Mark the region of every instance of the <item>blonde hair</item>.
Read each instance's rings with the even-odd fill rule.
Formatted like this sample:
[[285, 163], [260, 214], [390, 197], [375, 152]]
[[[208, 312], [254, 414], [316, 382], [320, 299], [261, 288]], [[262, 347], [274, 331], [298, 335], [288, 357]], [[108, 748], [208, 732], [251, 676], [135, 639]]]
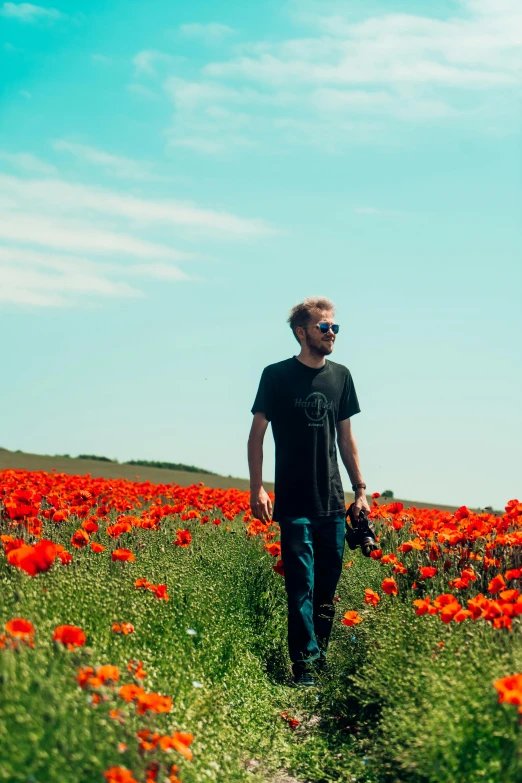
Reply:
[[335, 311], [335, 307], [332, 301], [324, 297], [308, 297], [300, 303], [296, 304], [290, 311], [287, 321], [289, 324], [297, 341], [300, 342], [296, 332], [296, 327], [306, 327], [310, 321], [314, 311]]

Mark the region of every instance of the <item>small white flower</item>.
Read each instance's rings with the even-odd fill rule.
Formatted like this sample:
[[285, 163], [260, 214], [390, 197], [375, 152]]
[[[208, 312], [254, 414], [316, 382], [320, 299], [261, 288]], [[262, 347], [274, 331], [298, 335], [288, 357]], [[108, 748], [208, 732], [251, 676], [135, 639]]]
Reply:
[[193, 687], [198, 688], [202, 688], [203, 686], [203, 684], [196, 680], [195, 679], [192, 683]]
[[197, 635], [197, 631], [191, 628], [188, 628], [186, 631], [187, 634], [191, 636], [193, 636]]

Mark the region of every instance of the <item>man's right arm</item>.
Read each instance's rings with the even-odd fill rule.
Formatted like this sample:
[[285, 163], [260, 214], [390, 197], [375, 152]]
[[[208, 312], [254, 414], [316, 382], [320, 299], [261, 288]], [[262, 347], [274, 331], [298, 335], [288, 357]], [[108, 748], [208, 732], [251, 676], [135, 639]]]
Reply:
[[262, 478], [263, 448], [263, 442], [266, 430], [269, 422], [263, 412], [255, 412], [248, 441], [248, 460], [250, 476], [250, 504], [252, 513], [254, 517], [268, 523], [272, 515], [272, 504], [270, 499], [263, 487]]

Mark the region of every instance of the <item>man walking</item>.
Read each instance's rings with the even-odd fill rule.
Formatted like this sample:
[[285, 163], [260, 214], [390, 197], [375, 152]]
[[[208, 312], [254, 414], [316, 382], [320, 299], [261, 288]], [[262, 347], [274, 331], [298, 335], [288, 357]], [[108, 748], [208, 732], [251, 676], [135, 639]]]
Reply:
[[[282, 556], [288, 604], [288, 643], [295, 683], [304, 686], [315, 685], [314, 672], [323, 669], [335, 611], [334, 594], [341, 574], [345, 540], [345, 501], [337, 460], [336, 442], [354, 489], [356, 516], [362, 508], [369, 512], [350, 417], [360, 410], [350, 371], [342, 365], [326, 359], [332, 352], [339, 327], [334, 321], [334, 304], [324, 297], [310, 297], [291, 309], [288, 322], [300, 346], [300, 355], [269, 365], [263, 370], [257, 394], [251, 411], [254, 415], [248, 445], [252, 513], [257, 518], [268, 522], [271, 517], [280, 524]], [[275, 498], [274, 509], [262, 483], [263, 440], [269, 422], [271, 422], [275, 445]]]

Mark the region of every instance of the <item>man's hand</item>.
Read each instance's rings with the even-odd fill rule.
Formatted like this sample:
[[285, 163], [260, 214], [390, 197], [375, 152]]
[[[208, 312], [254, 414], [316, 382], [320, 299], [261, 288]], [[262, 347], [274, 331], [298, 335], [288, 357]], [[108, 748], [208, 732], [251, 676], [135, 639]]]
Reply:
[[272, 515], [272, 503], [267, 493], [262, 486], [257, 490], [251, 490], [250, 497], [250, 505], [252, 513], [255, 518], [265, 522], [270, 522]]
[[354, 499], [354, 507], [355, 517], [357, 520], [359, 513], [364, 508], [368, 515], [371, 510], [368, 504], [364, 491], [360, 492], [356, 491]]

